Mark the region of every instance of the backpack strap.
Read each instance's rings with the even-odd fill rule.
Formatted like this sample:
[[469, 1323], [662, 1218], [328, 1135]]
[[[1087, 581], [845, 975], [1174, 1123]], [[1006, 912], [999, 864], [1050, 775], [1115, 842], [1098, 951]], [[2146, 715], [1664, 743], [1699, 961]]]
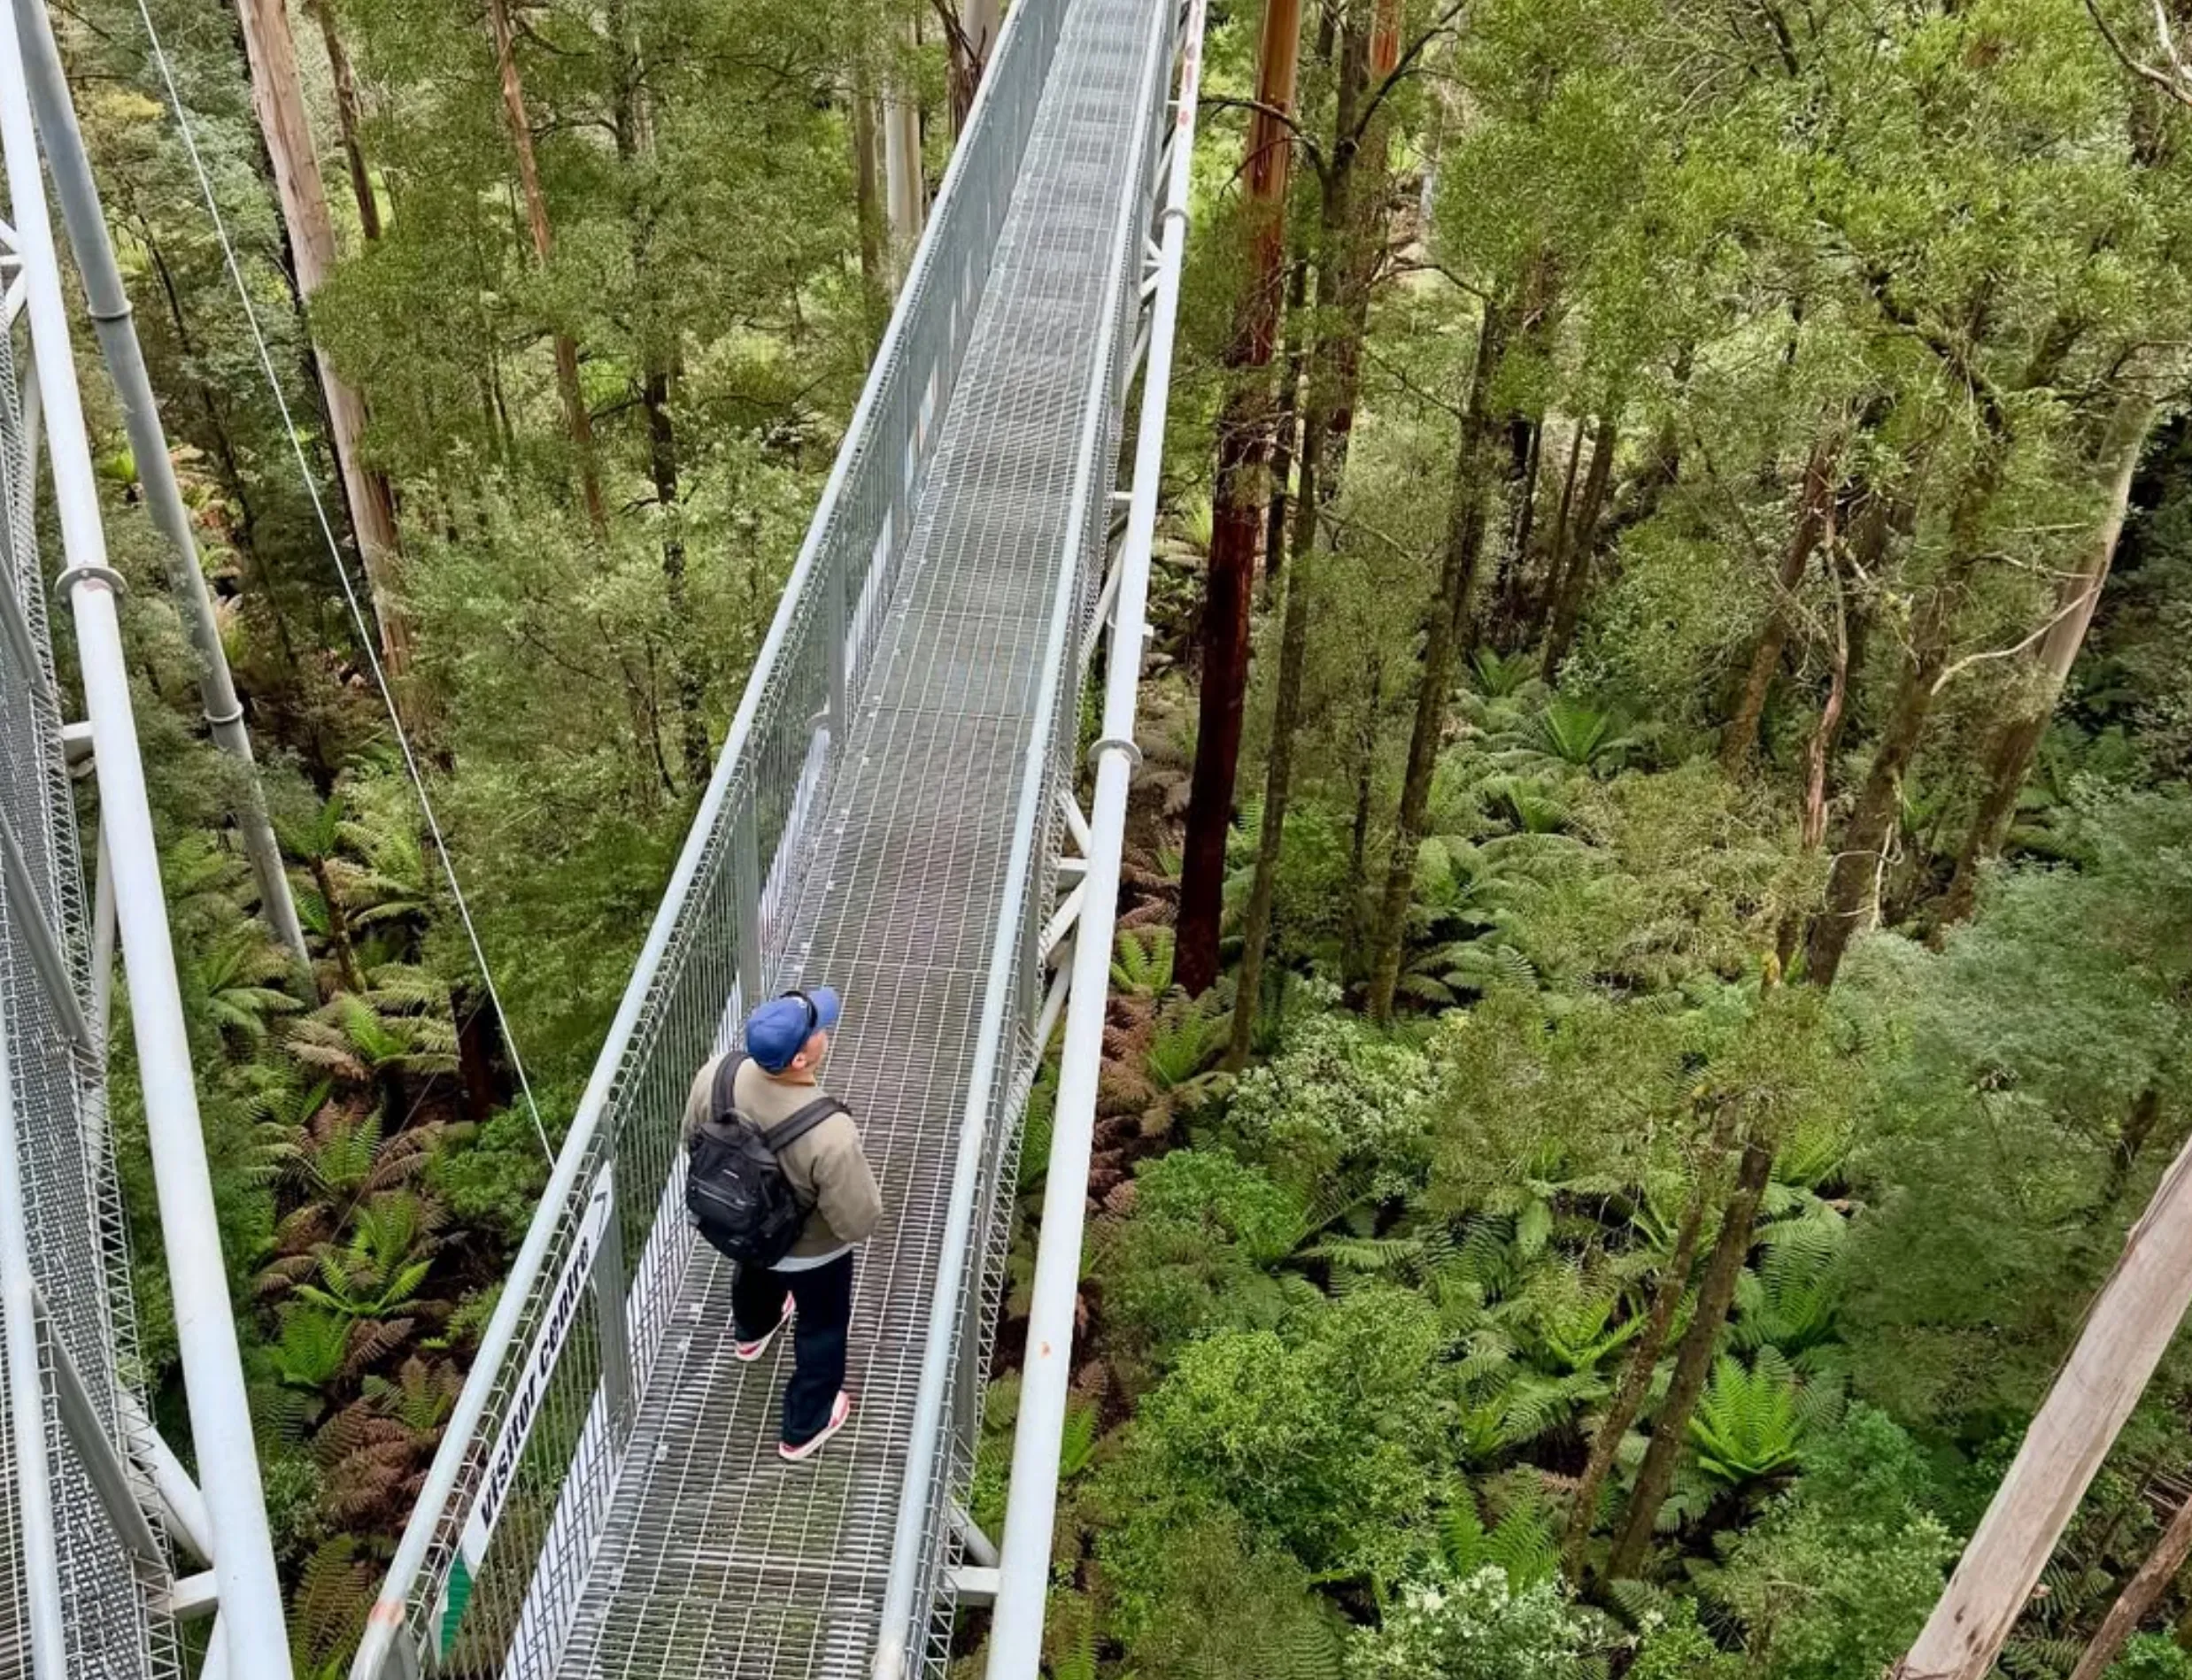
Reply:
[[811, 1101], [769, 1129], [760, 1133], [760, 1142], [774, 1154], [779, 1155], [793, 1143], [836, 1114], [847, 1112], [840, 1102], [826, 1095]]
[[725, 1055], [719, 1063], [711, 1083], [711, 1104], [709, 1119], [719, 1127], [729, 1123], [737, 1113], [734, 1095], [736, 1076], [750, 1057], [745, 1052], [739, 1052]]

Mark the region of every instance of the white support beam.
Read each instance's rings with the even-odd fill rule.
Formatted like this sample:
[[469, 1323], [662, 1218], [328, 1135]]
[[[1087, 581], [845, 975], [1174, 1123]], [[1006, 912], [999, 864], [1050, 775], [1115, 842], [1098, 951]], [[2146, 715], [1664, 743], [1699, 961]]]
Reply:
[[1084, 858], [1088, 853], [1091, 839], [1091, 832], [1088, 821], [1069, 790], [1061, 790], [1060, 798], [1068, 831], [1075, 845]]
[[123, 1417], [139, 1456], [152, 1479], [163, 1526], [173, 1540], [199, 1561], [211, 1564], [212, 1554], [212, 1530], [202, 1491], [135, 1399], [124, 1391], [120, 1402]]
[[1046, 963], [1081, 918], [1088, 888], [1088, 872], [1084, 869], [1083, 879], [1074, 887], [1044, 929], [1038, 947]]
[[175, 1621], [193, 1620], [212, 1614], [220, 1608], [219, 1590], [213, 1571], [210, 1570], [176, 1578], [164, 1597], [161, 1607]]
[[947, 1584], [953, 1598], [961, 1607], [978, 1607], [994, 1604], [998, 1596], [1000, 1572], [997, 1568], [975, 1566], [960, 1566], [948, 1571]]
[[15, 1537], [27, 1617], [29, 1673], [38, 1680], [69, 1680], [64, 1603], [61, 1594], [58, 1531], [47, 1438], [35, 1283], [30, 1260], [7, 1032], [0, 1030], [0, 1319], [4, 1336], [7, 1405], [18, 1530]]
[[1040, 1051], [1046, 1051], [1059, 1021], [1064, 1012], [1071, 988], [1074, 939], [1069, 937], [1056, 953], [1057, 965], [1037, 1022], [1034, 1042]]

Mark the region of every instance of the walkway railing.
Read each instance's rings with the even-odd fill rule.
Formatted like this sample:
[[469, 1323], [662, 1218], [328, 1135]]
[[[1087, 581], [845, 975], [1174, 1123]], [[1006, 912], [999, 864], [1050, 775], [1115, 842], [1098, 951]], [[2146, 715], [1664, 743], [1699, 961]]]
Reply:
[[660, 1217], [678, 1195], [680, 1115], [691, 1077], [768, 982], [788, 883], [814, 839], [807, 821], [827, 787], [852, 689], [871, 655], [910, 529], [923, 469], [952, 391], [1019, 170], [1068, 0], [1021, 0], [1011, 12], [732, 728], [628, 989], [401, 1541], [352, 1669], [353, 1680], [416, 1672], [496, 1673], [524, 1616], [551, 1614], [576, 1597], [630, 1432], [635, 1391], [660, 1345], [690, 1245], [678, 1219]]
[[1136, 350], [1134, 332], [1157, 185], [1156, 161], [1173, 68], [1176, 27], [1152, 31], [1139, 76], [1138, 119], [1120, 167], [1145, 189], [1122, 199], [1119, 220], [1105, 243], [1108, 307], [1089, 328], [1096, 341], [1084, 435], [1071, 493], [1069, 551], [1058, 558], [1037, 713], [1030, 730], [1000, 915], [989, 962], [974, 1070], [962, 1118], [938, 1278], [926, 1333], [921, 1386], [902, 1489], [874, 1676], [894, 1680], [923, 1666], [939, 1673], [948, 1658], [951, 1628], [943, 1576], [953, 1560], [952, 1514], [972, 1477], [987, 1356], [994, 1335], [1011, 1225], [1007, 1202], [1019, 1149], [1018, 1125], [1046, 1037], [1045, 931], [1057, 901], [1056, 833], [1076, 784], [1086, 627], [1099, 595], [1113, 523], [1113, 492]]

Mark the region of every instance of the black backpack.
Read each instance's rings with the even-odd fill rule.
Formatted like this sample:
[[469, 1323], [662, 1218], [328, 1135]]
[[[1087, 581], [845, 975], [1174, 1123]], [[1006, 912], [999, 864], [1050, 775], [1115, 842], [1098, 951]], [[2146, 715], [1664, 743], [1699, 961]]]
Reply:
[[783, 1150], [844, 1108], [834, 1098], [822, 1095], [764, 1132], [737, 1111], [733, 1095], [737, 1074], [748, 1058], [741, 1054], [725, 1057], [712, 1081], [711, 1111], [690, 1142], [686, 1197], [691, 1221], [712, 1246], [734, 1261], [769, 1268], [783, 1258], [796, 1241], [808, 1214], [777, 1160]]

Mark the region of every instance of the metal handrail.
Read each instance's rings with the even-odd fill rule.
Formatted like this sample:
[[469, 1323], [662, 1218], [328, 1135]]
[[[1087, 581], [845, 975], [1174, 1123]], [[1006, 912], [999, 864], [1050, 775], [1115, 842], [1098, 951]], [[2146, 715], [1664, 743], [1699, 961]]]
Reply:
[[987, 1680], [1036, 1680], [1054, 1543], [1061, 1438], [1066, 1414], [1084, 1225], [1084, 1206], [1109, 987], [1109, 969], [1131, 777], [1139, 754], [1133, 737], [1144, 651], [1145, 616], [1169, 397], [1172, 350], [1179, 304], [1207, 0], [1186, 0], [1180, 28], [1181, 63], [1169, 158], [1164, 177], [1145, 380], [1138, 412], [1127, 526], [1115, 573], [1116, 618], [1111, 630], [1100, 736], [1090, 752], [1097, 770], [1089, 810], [1083, 902], [1073, 954], [1043, 1221], [1033, 1275], [1027, 1344], [986, 1671]]
[[[969, 1277], [976, 1206], [992, 1160], [992, 1110], [1012, 1083], [1001, 1067], [1021, 979], [1041, 957], [1034, 948], [1048, 906], [1030, 917], [1039, 838], [1050, 832], [1061, 752], [1060, 707], [1079, 687], [1057, 674], [1078, 643], [1073, 609], [1080, 597], [1081, 555], [1072, 553], [1059, 568], [1041, 669], [1051, 673], [1030, 726], [1015, 831], [977, 1027], [976, 1058], [962, 1115], [946, 1221], [926, 1334], [907, 1462], [904, 1471], [873, 1672], [876, 1680], [904, 1680], [919, 1633], [920, 1580], [924, 1564], [933, 1567], [936, 1522], [953, 1491], [938, 1473], [951, 1424], [954, 1358], [980, 1279]], [[1100, 459], [1106, 426], [1124, 397], [1117, 378], [1123, 309], [1114, 306], [1099, 325], [1100, 351], [1092, 361], [1085, 430], [1073, 493], [1070, 542], [1084, 545], [1092, 534], [1100, 542], [1114, 462]], [[1147, 202], [1139, 193], [1123, 203], [1112, 250], [1112, 293], [1122, 300], [1131, 295]], [[1160, 104], [1169, 84], [1156, 73], [1169, 65], [1173, 31], [1153, 31], [1144, 82]], [[1144, 109], [1136, 158], [1147, 150], [1156, 112]]]
[[[506, 1427], [507, 1414], [490, 1419], [494, 1402], [543, 1338], [540, 1323], [522, 1347], [519, 1339], [546, 1283], [575, 1246], [574, 1235], [616, 1149], [617, 1094], [631, 1063], [644, 1054], [676, 944], [705, 875], [728, 867], [745, 877], [738, 897], [755, 901], [772, 859], [759, 853], [756, 753], [775, 746], [767, 707], [791, 685], [787, 650], [819, 613], [828, 636], [830, 728], [825, 756], [836, 753], [850, 677], [844, 626], [860, 595], [848, 588], [846, 545], [840, 527], [853, 474], [891, 466], [870, 447], [892, 420], [884, 404], [909, 396], [900, 381], [902, 351], [917, 328], [950, 310], [949, 364], [932, 367], [913, 441], [917, 472], [936, 430], [929, 412], [947, 392], [974, 314], [962, 271], [958, 301], [937, 288], [961, 214], [988, 220], [992, 242], [1004, 209], [986, 199], [961, 212], [973, 170], [994, 161], [984, 151], [1026, 140], [996, 126], [997, 90], [1019, 76], [1043, 77], [1064, 0], [1022, 0], [1007, 19], [880, 346], [717, 763], [621, 1000], [392, 1561], [351, 1668], [352, 1680], [381, 1680], [395, 1661], [410, 1668], [420, 1630], [444, 1591], [459, 1532], [482, 1495], [476, 1465], [485, 1426]], [[751, 997], [760, 981], [760, 907], [742, 903], [738, 988]], [[902, 482], [881, 544], [903, 549], [910, 523], [911, 486]], [[651, 1215], [660, 1186], [625, 1185]], [[606, 1304], [604, 1322], [621, 1323], [622, 1299]], [[776, 855], [797, 839], [789, 815]], [[614, 1229], [594, 1254], [616, 1249]], [[398, 1650], [408, 1628], [414, 1649]]]

